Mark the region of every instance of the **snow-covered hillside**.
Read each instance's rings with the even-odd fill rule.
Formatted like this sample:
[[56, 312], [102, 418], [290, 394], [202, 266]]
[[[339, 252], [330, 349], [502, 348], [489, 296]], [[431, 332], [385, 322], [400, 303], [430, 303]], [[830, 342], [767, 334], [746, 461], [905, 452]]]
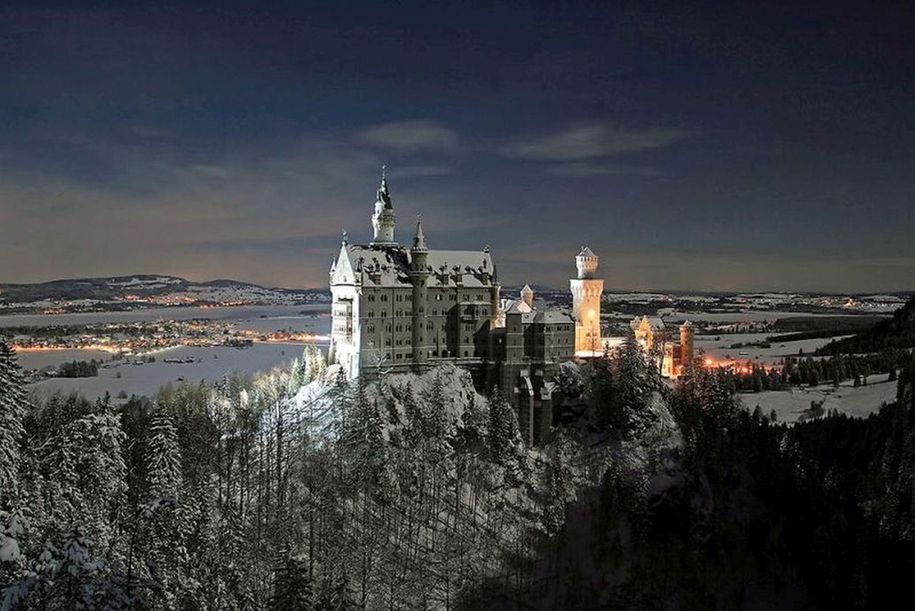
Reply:
[[293, 305], [329, 301], [329, 293], [323, 289], [300, 289], [270, 288], [234, 280], [192, 281], [177, 277], [161, 275], [133, 275], [120, 277], [62, 280], [33, 284], [14, 284], [0, 285], [0, 311], [20, 311], [58, 309], [74, 311], [105, 310], [177, 305]]

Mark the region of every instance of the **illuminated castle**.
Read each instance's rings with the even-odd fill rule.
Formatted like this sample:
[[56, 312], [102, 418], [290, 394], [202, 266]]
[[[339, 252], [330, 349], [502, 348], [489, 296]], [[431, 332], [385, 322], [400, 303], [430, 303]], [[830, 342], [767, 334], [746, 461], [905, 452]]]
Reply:
[[383, 174], [372, 215], [373, 239], [367, 245], [350, 244], [345, 234], [338, 254], [332, 263], [329, 277], [332, 296], [332, 324], [329, 360], [341, 366], [347, 377], [377, 378], [387, 373], [421, 371], [438, 362], [454, 362], [470, 371], [479, 389], [487, 393], [496, 386], [516, 409], [522, 434], [529, 443], [543, 439], [552, 422], [553, 381], [561, 362], [580, 356], [591, 356], [601, 352], [600, 305], [603, 281], [594, 277], [599, 258], [585, 246], [576, 258], [577, 277], [570, 281], [573, 300], [572, 316], [536, 300], [531, 286], [525, 286], [517, 299], [502, 299], [495, 266], [489, 249], [458, 251], [430, 249], [419, 217], [410, 248], [395, 240], [396, 216], [388, 182]]
[[418, 217], [412, 247], [403, 246], [395, 240], [395, 216], [393, 202], [386, 178], [382, 177], [372, 215], [373, 239], [368, 245], [350, 244], [345, 234], [338, 255], [331, 265], [332, 321], [330, 361], [341, 365], [350, 379], [363, 374], [371, 377], [387, 371], [422, 370], [437, 359], [451, 359], [463, 364], [479, 364], [489, 356], [488, 333], [499, 312], [499, 287], [489, 250], [465, 251], [432, 250], [428, 248], [421, 221]]
[[570, 280], [570, 288], [573, 298], [572, 315], [575, 320], [575, 353], [584, 356], [602, 352], [600, 317], [600, 305], [603, 288], [603, 280], [594, 277], [598, 266], [598, 258], [589, 247], [583, 246], [580, 252], [576, 257], [577, 277]]
[[682, 373], [684, 367], [694, 359], [694, 330], [691, 321], [685, 321], [679, 328], [679, 343], [673, 343], [662, 319], [658, 317], [641, 316], [636, 317], [631, 321], [630, 326], [636, 339], [642, 347], [648, 358], [658, 366], [662, 375], [669, 378], [678, 378]]

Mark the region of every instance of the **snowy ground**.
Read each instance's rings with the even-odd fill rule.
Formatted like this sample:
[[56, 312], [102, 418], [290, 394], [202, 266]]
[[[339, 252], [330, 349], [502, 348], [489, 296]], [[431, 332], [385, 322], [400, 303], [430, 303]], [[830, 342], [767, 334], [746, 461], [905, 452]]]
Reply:
[[778, 364], [786, 356], [798, 356], [799, 350], [803, 350], [803, 355], [812, 355], [816, 348], [826, 345], [834, 339], [838, 340], [849, 336], [839, 336], [832, 338], [822, 338], [772, 343], [770, 348], [762, 348], [753, 346], [738, 348], [729, 348], [734, 344], [766, 341], [766, 337], [774, 334], [770, 333], [746, 333], [742, 334], [728, 334], [717, 336], [695, 336], [694, 343], [696, 352], [708, 355], [725, 364], [735, 360], [741, 362], [752, 361], [762, 364]]
[[[110, 362], [111, 354], [96, 350], [22, 351], [18, 356], [19, 364], [26, 369], [39, 369], [69, 361], [96, 359], [105, 362], [97, 378], [59, 378], [44, 380], [32, 386], [42, 392], [79, 392], [90, 398], [102, 396], [107, 392], [113, 397], [122, 391], [128, 394], [153, 395], [166, 383], [217, 381], [229, 372], [255, 373], [286, 364], [301, 355], [304, 345], [280, 343], [255, 343], [251, 348], [241, 349], [221, 346], [207, 347], [178, 347], [155, 353], [157, 362], [141, 365], [132, 365], [123, 361]], [[190, 307], [156, 308], [124, 312], [106, 312], [54, 315], [18, 315], [0, 316], [0, 326], [21, 326], [70, 325], [159, 320], [182, 320], [205, 318], [222, 321], [236, 328], [267, 332], [289, 329], [307, 331], [320, 335], [328, 335], [330, 326], [329, 305], [217, 307], [208, 308]], [[165, 359], [194, 359], [192, 363], [164, 363]]]
[[[684, 321], [725, 323], [736, 322], [774, 322], [779, 319], [802, 317], [806, 318], [821, 317], [836, 317], [836, 313], [817, 313], [768, 310], [745, 310], [738, 312], [683, 312], [670, 308], [658, 310], [658, 314], [662, 316], [666, 324], [678, 324]], [[855, 315], [854, 311], [840, 315]]]
[[[177, 385], [184, 381], [197, 384], [202, 380], [214, 383], [230, 372], [254, 373], [290, 363], [292, 359], [302, 356], [304, 344], [280, 343], [256, 343], [251, 347], [243, 349], [222, 346], [208, 347], [182, 347], [156, 352], [156, 362], [136, 366], [125, 361], [105, 362], [97, 377], [83, 378], [54, 378], [41, 381], [31, 386], [41, 393], [65, 392], [76, 391], [91, 399], [109, 393], [113, 398], [122, 391], [129, 395], [133, 394], [152, 396], [167, 383]], [[194, 359], [193, 363], [165, 363], [165, 359]], [[25, 352], [20, 359], [25, 366], [34, 366], [28, 359], [29, 354]], [[91, 353], [82, 356], [68, 355], [72, 358], [92, 358]], [[111, 358], [108, 354], [101, 353], [106, 358]]]
[[854, 387], [851, 381], [844, 382], [839, 388], [834, 388], [828, 383], [812, 388], [803, 388], [786, 391], [767, 391], [759, 393], [740, 393], [740, 397], [746, 409], [753, 409], [758, 405], [766, 416], [774, 409], [779, 422], [793, 423], [805, 418], [804, 412], [810, 409], [811, 401], [823, 402], [823, 409], [827, 412], [833, 410], [852, 416], [864, 417], [879, 410], [883, 404], [892, 402], [896, 398], [897, 383], [888, 381], [888, 374], [869, 376], [867, 386]]

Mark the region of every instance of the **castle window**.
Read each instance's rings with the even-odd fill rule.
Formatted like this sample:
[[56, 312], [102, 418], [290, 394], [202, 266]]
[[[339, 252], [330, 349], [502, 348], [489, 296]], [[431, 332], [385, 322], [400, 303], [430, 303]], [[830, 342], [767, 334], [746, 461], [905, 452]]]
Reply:
[[387, 302], [388, 300], [388, 299], [386, 294], [382, 294], [381, 297], [381, 301], [383, 302]]
[[441, 301], [442, 299], [441, 293], [436, 293], [435, 299], [437, 300], [435, 301]]
[[374, 316], [374, 312], [369, 310], [367, 314], [368, 318], [373, 318]]
[[398, 360], [401, 360], [403, 356], [402, 354], [398, 353], [396, 356], [397, 361]]
[[402, 295], [398, 294], [395, 296], [395, 300], [399, 302], [402, 301]]
[[383, 310], [381, 312], [381, 317], [386, 317], [386, 312], [387, 311]]

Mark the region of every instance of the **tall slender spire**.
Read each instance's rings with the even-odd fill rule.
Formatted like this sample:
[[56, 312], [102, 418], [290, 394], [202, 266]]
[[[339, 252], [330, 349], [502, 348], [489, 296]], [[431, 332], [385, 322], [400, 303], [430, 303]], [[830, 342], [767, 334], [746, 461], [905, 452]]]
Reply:
[[394, 233], [396, 221], [393, 205], [386, 178], [386, 166], [382, 166], [382, 173], [381, 182], [376, 194], [376, 200], [372, 217], [373, 233], [372, 245], [395, 245]]
[[424, 251], [428, 250], [427, 247], [422, 227], [421, 220], [421, 214], [417, 214], [416, 231], [412, 250], [417, 251], [421, 250]]
[[393, 206], [388, 186], [386, 178], [386, 165], [382, 165], [382, 172], [380, 185], [377, 191], [377, 201], [382, 202], [387, 209], [392, 209]]

